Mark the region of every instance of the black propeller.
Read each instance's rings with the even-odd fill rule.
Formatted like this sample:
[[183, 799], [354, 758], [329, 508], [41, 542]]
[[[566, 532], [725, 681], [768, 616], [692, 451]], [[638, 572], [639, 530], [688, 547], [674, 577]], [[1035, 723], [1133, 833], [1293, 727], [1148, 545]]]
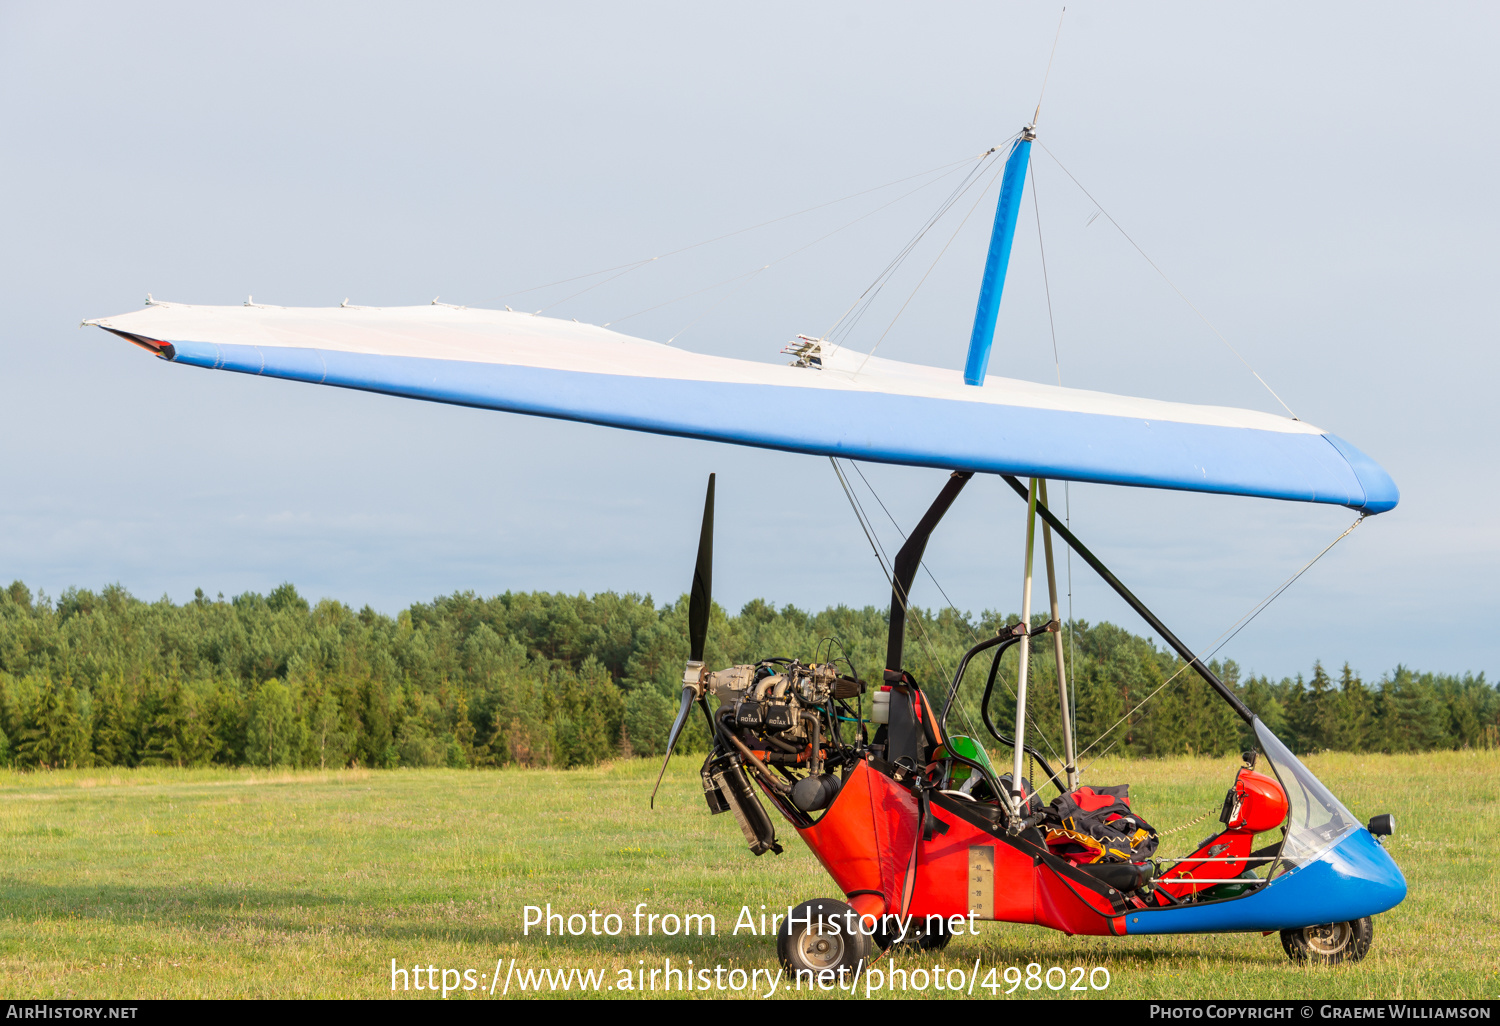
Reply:
[[702, 697], [703, 658], [711, 606], [712, 548], [715, 474], [709, 475], [696, 562], [689, 600], [689, 632], [690, 650], [679, 711], [670, 731], [666, 755], [651, 796], [650, 805], [654, 809], [654, 799], [694, 701]]
[[711, 592], [715, 474], [710, 474], [706, 495], [694, 576], [689, 601], [689, 616], [690, 662], [702, 662], [710, 614]]

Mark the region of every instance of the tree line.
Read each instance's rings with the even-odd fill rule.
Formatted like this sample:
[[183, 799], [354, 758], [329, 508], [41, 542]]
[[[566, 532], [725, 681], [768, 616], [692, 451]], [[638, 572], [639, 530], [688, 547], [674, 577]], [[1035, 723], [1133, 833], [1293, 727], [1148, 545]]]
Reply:
[[[662, 607], [641, 595], [511, 593], [485, 598], [466, 592], [412, 605], [394, 618], [327, 599], [312, 605], [287, 583], [266, 594], [142, 602], [117, 584], [96, 592], [71, 588], [55, 601], [17, 581], [0, 593], [0, 765], [29, 769], [99, 766], [487, 767], [504, 765], [573, 767], [624, 755], [660, 755], [674, 714], [686, 652], [686, 596]], [[1500, 694], [1483, 676], [1419, 673], [1400, 665], [1368, 684], [1346, 664], [1333, 676], [1318, 663], [1307, 678], [1244, 677], [1231, 660], [1213, 667], [1293, 750], [1414, 751], [1500, 745]], [[1252, 743], [1243, 723], [1172, 653], [1113, 624], [1075, 621], [1063, 631], [1080, 748], [1130, 756], [1231, 753]], [[888, 622], [885, 609], [839, 607], [813, 613], [756, 599], [733, 615], [714, 605], [706, 657], [714, 667], [778, 656], [845, 659], [863, 679], [879, 681]], [[1018, 618], [913, 609], [908, 618], [908, 669], [939, 699], [965, 649]], [[1044, 752], [1059, 748], [1060, 724], [1051, 644], [1040, 644], [1030, 662], [1030, 736]], [[971, 666], [949, 727], [984, 737], [978, 703], [989, 664], [981, 657]], [[1015, 650], [1000, 666], [990, 716], [1003, 729], [1014, 720]], [[701, 717], [691, 721], [680, 749], [702, 751], [709, 741]]]

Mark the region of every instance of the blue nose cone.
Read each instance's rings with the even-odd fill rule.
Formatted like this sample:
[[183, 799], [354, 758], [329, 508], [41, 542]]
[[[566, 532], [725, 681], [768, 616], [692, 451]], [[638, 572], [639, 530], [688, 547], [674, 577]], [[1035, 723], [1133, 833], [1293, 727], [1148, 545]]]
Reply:
[[1359, 919], [1386, 911], [1403, 901], [1408, 890], [1405, 878], [1388, 853], [1363, 827], [1357, 828], [1312, 861], [1282, 875], [1249, 896], [1217, 903], [1133, 912], [1126, 915], [1126, 934], [1277, 931]]
[[1309, 876], [1306, 886], [1315, 884], [1328, 890], [1320, 902], [1309, 902], [1323, 910], [1323, 914], [1310, 917], [1303, 925], [1348, 921], [1384, 912], [1405, 900], [1408, 888], [1404, 876], [1387, 851], [1366, 829], [1361, 827], [1304, 869], [1318, 871]]

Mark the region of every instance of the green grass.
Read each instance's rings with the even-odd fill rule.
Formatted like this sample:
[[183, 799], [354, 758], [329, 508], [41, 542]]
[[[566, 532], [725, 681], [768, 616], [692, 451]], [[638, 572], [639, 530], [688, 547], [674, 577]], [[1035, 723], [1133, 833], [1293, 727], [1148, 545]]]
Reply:
[[[491, 972], [498, 957], [527, 966], [616, 968], [663, 960], [751, 969], [775, 966], [773, 940], [729, 933], [741, 905], [776, 907], [838, 893], [810, 853], [784, 824], [785, 856], [750, 857], [730, 816], [709, 817], [696, 784], [696, 759], [678, 759], [652, 812], [645, 808], [656, 766], [637, 760], [573, 772], [104, 770], [27, 774], [0, 772], [0, 992], [9, 998], [389, 997], [390, 961]], [[1110, 969], [1109, 996], [1180, 998], [1494, 998], [1500, 995], [1500, 889], [1495, 868], [1500, 844], [1500, 752], [1467, 752], [1406, 756], [1323, 755], [1306, 761], [1360, 817], [1391, 810], [1400, 828], [1388, 845], [1411, 885], [1407, 901], [1376, 919], [1374, 948], [1356, 967], [1294, 968], [1272, 935], [1073, 939], [1038, 927], [985, 924], [979, 937], [958, 937], [939, 960], [945, 966], [1078, 965]], [[1217, 808], [1233, 771], [1233, 760], [1181, 759], [1157, 762], [1103, 761], [1089, 771], [1093, 783], [1130, 782], [1137, 807], [1163, 831]], [[659, 912], [712, 912], [720, 935], [700, 938], [569, 938], [521, 936], [522, 905], [551, 903], [556, 910], [629, 913], [640, 900]], [[1213, 826], [1207, 821], [1166, 837], [1162, 851], [1179, 855]]]

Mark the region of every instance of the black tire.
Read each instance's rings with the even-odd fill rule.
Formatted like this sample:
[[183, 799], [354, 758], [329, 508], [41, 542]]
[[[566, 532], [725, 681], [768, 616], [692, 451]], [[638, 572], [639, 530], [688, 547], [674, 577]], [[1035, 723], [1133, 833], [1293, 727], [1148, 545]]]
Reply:
[[[905, 936], [897, 944], [897, 935], [885, 933], [883, 929], [877, 930], [872, 939], [879, 945], [880, 949], [894, 955], [908, 952], [935, 951], [945, 948], [952, 939], [946, 920], [934, 923], [934, 929], [930, 932], [926, 930], [925, 918], [915, 917]], [[886, 921], [883, 917], [881, 921], [883, 927]]]
[[830, 899], [812, 899], [796, 907], [778, 931], [777, 950], [780, 963], [794, 981], [798, 972], [811, 972], [813, 981], [819, 981], [821, 972], [833, 970], [833, 981], [847, 983], [868, 958], [870, 937], [859, 931], [859, 916], [847, 903]]
[[1280, 935], [1283, 948], [1290, 959], [1297, 964], [1332, 965], [1358, 962], [1367, 954], [1373, 939], [1373, 923], [1369, 916], [1354, 921], [1313, 926], [1297, 930], [1282, 931]]

